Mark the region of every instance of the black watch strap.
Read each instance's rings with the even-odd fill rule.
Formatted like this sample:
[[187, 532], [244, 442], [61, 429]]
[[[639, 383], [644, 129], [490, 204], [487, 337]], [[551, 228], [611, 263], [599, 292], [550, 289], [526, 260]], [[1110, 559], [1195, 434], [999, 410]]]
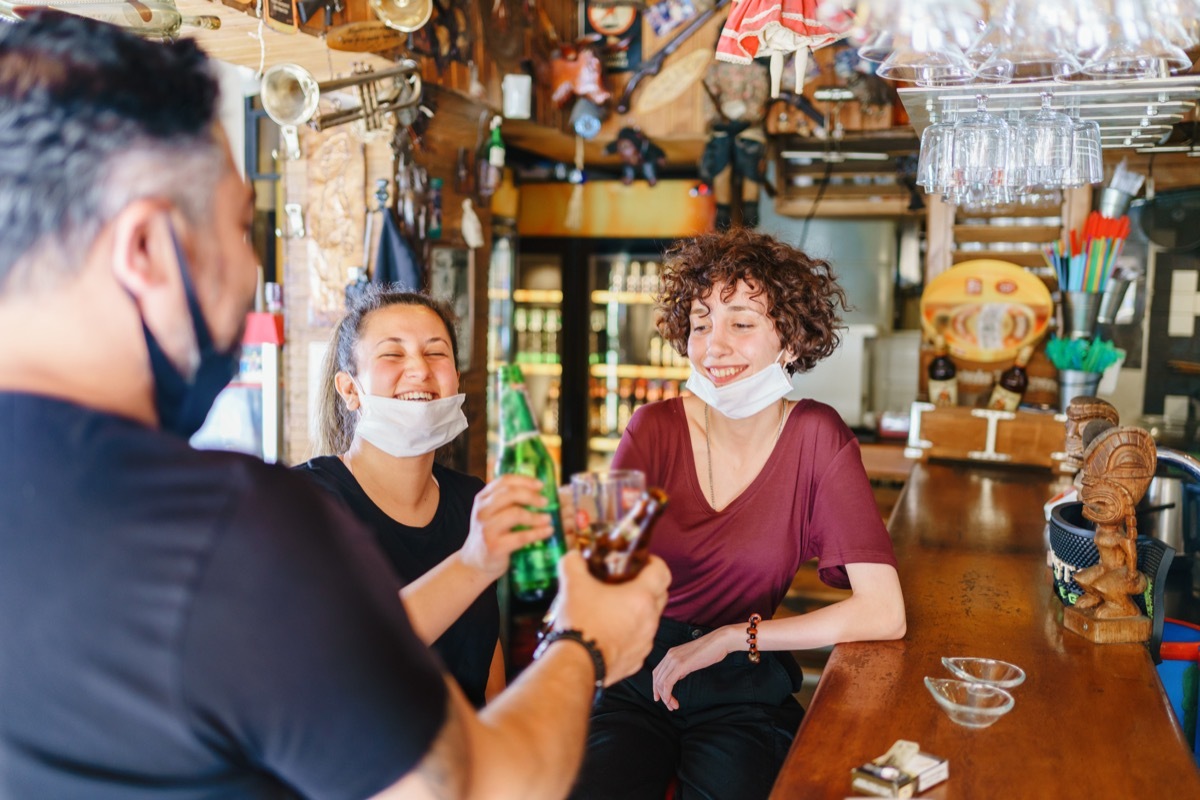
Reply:
[[606, 668], [603, 654], [594, 640], [588, 639], [579, 631], [574, 629], [552, 631], [544, 636], [533, 654], [535, 660], [539, 659], [550, 645], [559, 640], [569, 640], [577, 643], [586, 649], [593, 662], [595, 681], [595, 693], [594, 702], [598, 701], [603, 691], [606, 674]]

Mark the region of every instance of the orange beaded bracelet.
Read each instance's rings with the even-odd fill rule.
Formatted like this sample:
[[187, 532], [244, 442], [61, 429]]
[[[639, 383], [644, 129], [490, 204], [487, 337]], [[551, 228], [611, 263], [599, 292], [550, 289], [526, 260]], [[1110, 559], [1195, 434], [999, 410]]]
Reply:
[[760, 662], [760, 655], [757, 649], [757, 624], [763, 620], [760, 614], [754, 613], [749, 617], [749, 625], [747, 628], [747, 642], [749, 646], [748, 655], [749, 662], [756, 664]]

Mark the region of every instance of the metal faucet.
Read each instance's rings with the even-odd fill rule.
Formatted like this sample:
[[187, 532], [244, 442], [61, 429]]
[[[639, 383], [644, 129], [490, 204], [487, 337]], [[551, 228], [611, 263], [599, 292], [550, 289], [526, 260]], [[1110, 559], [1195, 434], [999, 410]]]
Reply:
[[1157, 464], [1169, 464], [1180, 468], [1187, 472], [1193, 481], [1200, 483], [1200, 461], [1184, 452], [1167, 447], [1157, 446]]

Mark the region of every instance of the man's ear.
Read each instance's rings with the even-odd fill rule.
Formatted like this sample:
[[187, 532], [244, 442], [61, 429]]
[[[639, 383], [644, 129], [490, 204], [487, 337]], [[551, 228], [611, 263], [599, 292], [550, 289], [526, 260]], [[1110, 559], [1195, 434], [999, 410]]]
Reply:
[[111, 262], [114, 274], [120, 284], [132, 295], [140, 300], [148, 292], [176, 282], [180, 267], [173, 243], [171, 210], [159, 200], [144, 199], [133, 202], [121, 211], [110, 223], [112, 255]]
[[358, 389], [350, 375], [344, 371], [340, 371], [335, 374], [334, 379], [335, 389], [345, 403], [348, 410], [353, 411], [358, 410], [361, 404], [358, 393]]

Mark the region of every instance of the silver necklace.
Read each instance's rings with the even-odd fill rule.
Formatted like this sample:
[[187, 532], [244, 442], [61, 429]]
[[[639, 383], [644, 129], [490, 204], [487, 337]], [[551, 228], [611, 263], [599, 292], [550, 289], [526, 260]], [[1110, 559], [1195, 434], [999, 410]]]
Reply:
[[[709, 406], [705, 403], [704, 410], [704, 427], [706, 451], [706, 461], [710, 503], [715, 510], [716, 502], [714, 485], [709, 430]], [[787, 400], [783, 398], [781, 408], [779, 424], [772, 445], [774, 447], [781, 435], [786, 418]]]

